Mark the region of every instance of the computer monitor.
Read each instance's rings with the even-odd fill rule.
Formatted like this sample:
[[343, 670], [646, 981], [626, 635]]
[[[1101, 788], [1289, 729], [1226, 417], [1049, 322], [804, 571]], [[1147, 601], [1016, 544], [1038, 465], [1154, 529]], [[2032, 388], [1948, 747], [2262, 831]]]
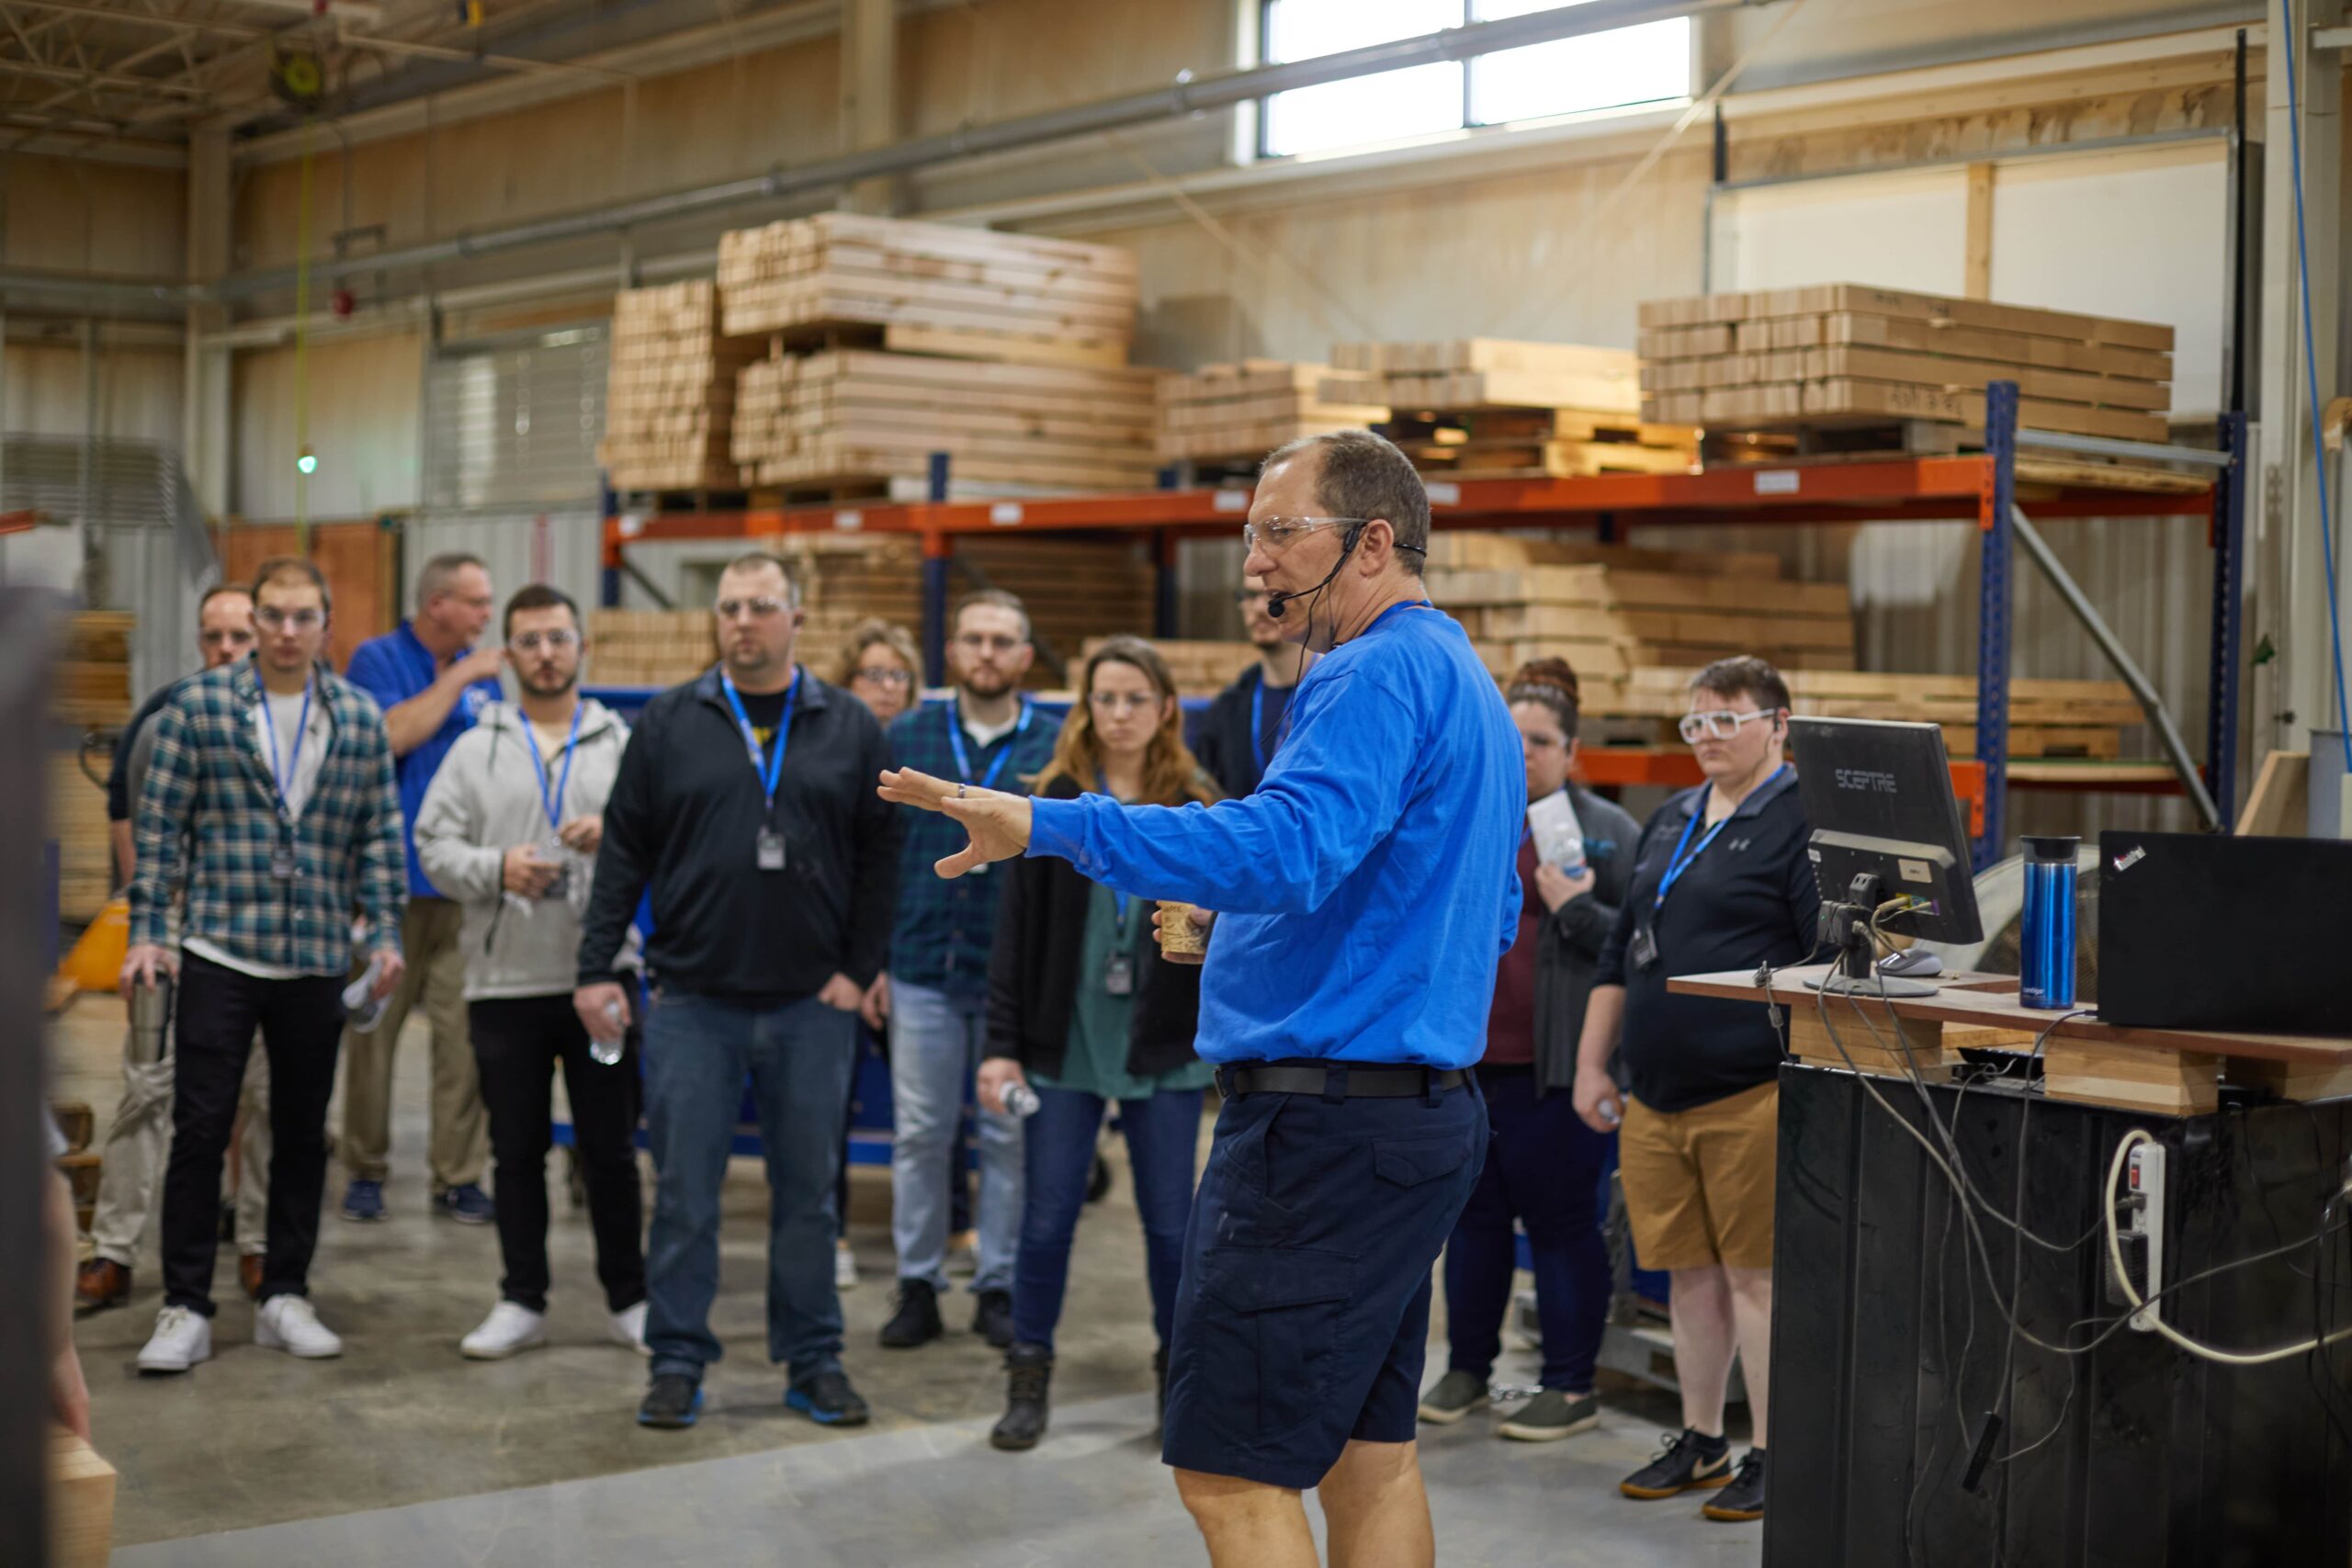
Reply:
[[1978, 942], [1984, 934], [1974, 896], [1969, 839], [1952, 784], [1941, 730], [1936, 724], [1799, 716], [1791, 718], [1791, 750], [1802, 800], [1814, 829], [1808, 851], [1821, 892], [1823, 936], [1841, 953], [1838, 966], [1818, 983], [1823, 989], [1898, 997], [1932, 995], [1935, 986], [1883, 974], [1874, 966], [1873, 924], [1882, 931], [1951, 942]]

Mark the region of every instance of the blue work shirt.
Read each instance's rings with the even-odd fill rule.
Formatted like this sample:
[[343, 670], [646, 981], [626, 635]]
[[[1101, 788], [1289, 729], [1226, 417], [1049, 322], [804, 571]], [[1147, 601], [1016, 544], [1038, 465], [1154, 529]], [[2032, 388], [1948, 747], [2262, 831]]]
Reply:
[[1294, 693], [1290, 728], [1255, 795], [1206, 807], [1123, 807], [1104, 795], [1035, 802], [1030, 854], [1063, 856], [1091, 878], [1144, 898], [1184, 900], [1218, 913], [1201, 988], [1199, 1055], [1215, 1063], [1315, 1057], [1365, 1063], [1467, 1066], [1480, 1058], [1498, 964], [1514, 938], [1522, 897], [1514, 863], [1527, 803], [1522, 745], [1497, 686], [1454, 620], [1426, 607], [1398, 605], [1314, 665]]
[[[441, 897], [423, 871], [416, 851], [413, 827], [429, 784], [456, 739], [472, 727], [484, 703], [502, 698], [501, 683], [495, 677], [468, 685], [440, 728], [412, 751], [396, 759], [410, 897]], [[344, 677], [368, 693], [385, 711], [426, 691], [444, 667], [416, 636], [411, 621], [404, 619], [393, 632], [365, 641], [354, 650]], [[473, 650], [462, 649], [455, 658], [464, 658]]]

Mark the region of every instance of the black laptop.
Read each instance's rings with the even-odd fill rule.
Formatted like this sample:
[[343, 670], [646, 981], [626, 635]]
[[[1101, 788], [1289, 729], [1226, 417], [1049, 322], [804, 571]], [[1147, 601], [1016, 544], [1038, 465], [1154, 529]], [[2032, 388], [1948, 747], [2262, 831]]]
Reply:
[[2352, 953], [2346, 950], [2352, 915], [2352, 841], [2109, 830], [2100, 835], [2098, 1012], [2103, 1022], [2146, 1027], [2352, 1036]]

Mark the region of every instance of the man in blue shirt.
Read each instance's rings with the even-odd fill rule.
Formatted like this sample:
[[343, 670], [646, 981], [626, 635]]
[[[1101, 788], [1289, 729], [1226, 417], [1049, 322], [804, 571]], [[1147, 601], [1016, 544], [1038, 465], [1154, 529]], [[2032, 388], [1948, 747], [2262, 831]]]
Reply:
[[1249, 516], [1247, 571], [1265, 581], [1286, 633], [1324, 656], [1297, 685], [1288, 730], [1252, 797], [1180, 808], [1123, 807], [1106, 795], [1035, 801], [906, 771], [884, 775], [885, 797], [944, 812], [965, 826], [971, 842], [936, 866], [948, 878], [1017, 854], [1060, 856], [1120, 892], [1218, 911], [1202, 980], [1199, 1054], [1217, 1066], [1227, 1099], [1191, 1221], [1170, 1357], [1163, 1451], [1217, 1568], [1309, 1568], [1317, 1561], [1299, 1493], [1318, 1486], [1337, 1562], [1356, 1560], [1375, 1541], [1395, 1563], [1434, 1562], [1434, 1544], [1413, 1440], [1434, 1263], [1484, 1158], [1487, 1121], [1466, 1067], [1479, 1057], [1498, 961], [1515, 935], [1521, 898], [1514, 864], [1526, 797], [1521, 747], [1499, 693], [1458, 625], [1428, 606], [1419, 578], [1430, 525], [1427, 494], [1408, 458], [1370, 432], [1350, 431], [1297, 441], [1268, 457]]
[[396, 761], [410, 895], [402, 934], [408, 971], [372, 1030], [346, 1030], [344, 1120], [340, 1148], [351, 1176], [342, 1212], [347, 1221], [379, 1221], [386, 1217], [381, 1187], [388, 1175], [390, 1099], [395, 1048], [411, 1010], [422, 1003], [430, 1024], [432, 1042], [430, 1168], [435, 1212], [468, 1224], [488, 1224], [495, 1211], [480, 1185], [488, 1160], [488, 1134], [465, 1010], [460, 905], [439, 895], [417, 858], [413, 829], [427, 788], [445, 756], [487, 702], [500, 699], [503, 649], [472, 647], [494, 612], [493, 588], [487, 567], [471, 554], [445, 554], [427, 560], [417, 581], [414, 617], [355, 649], [345, 677], [379, 705]]

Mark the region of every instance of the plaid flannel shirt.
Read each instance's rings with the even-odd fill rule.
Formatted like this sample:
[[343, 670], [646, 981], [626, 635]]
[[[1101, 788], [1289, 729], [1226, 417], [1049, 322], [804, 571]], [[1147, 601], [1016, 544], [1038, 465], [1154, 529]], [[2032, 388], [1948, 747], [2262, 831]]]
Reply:
[[187, 679], [156, 715], [153, 754], [135, 813], [136, 871], [130, 888], [130, 942], [158, 944], [167, 941], [167, 912], [175, 892], [187, 891], [181, 936], [205, 938], [236, 958], [322, 975], [345, 973], [351, 961], [351, 921], [355, 909], [370, 922], [369, 945], [397, 947], [407, 895], [402, 826], [390, 748], [379, 709], [369, 696], [321, 666], [316, 672], [317, 697], [331, 725], [328, 754], [292, 834], [297, 873], [290, 880], [271, 875], [270, 862], [283, 832], [274, 781], [254, 730], [253, 712], [263, 697], [254, 658]]
[[[985, 990], [1003, 868], [944, 881], [933, 869], [934, 862], [962, 849], [967, 838], [962, 827], [944, 815], [904, 807], [906, 829], [889, 968], [893, 979], [966, 995]], [[1025, 733], [1015, 729], [980, 749], [963, 737], [975, 784], [986, 779], [998, 758], [1011, 751], [992, 787], [1025, 795], [1029, 780], [1050, 762], [1060, 725], [1047, 715], [1034, 712]], [[949, 735], [952, 708], [945, 701], [924, 702], [891, 724], [888, 733], [894, 764], [952, 781], [963, 780]]]

